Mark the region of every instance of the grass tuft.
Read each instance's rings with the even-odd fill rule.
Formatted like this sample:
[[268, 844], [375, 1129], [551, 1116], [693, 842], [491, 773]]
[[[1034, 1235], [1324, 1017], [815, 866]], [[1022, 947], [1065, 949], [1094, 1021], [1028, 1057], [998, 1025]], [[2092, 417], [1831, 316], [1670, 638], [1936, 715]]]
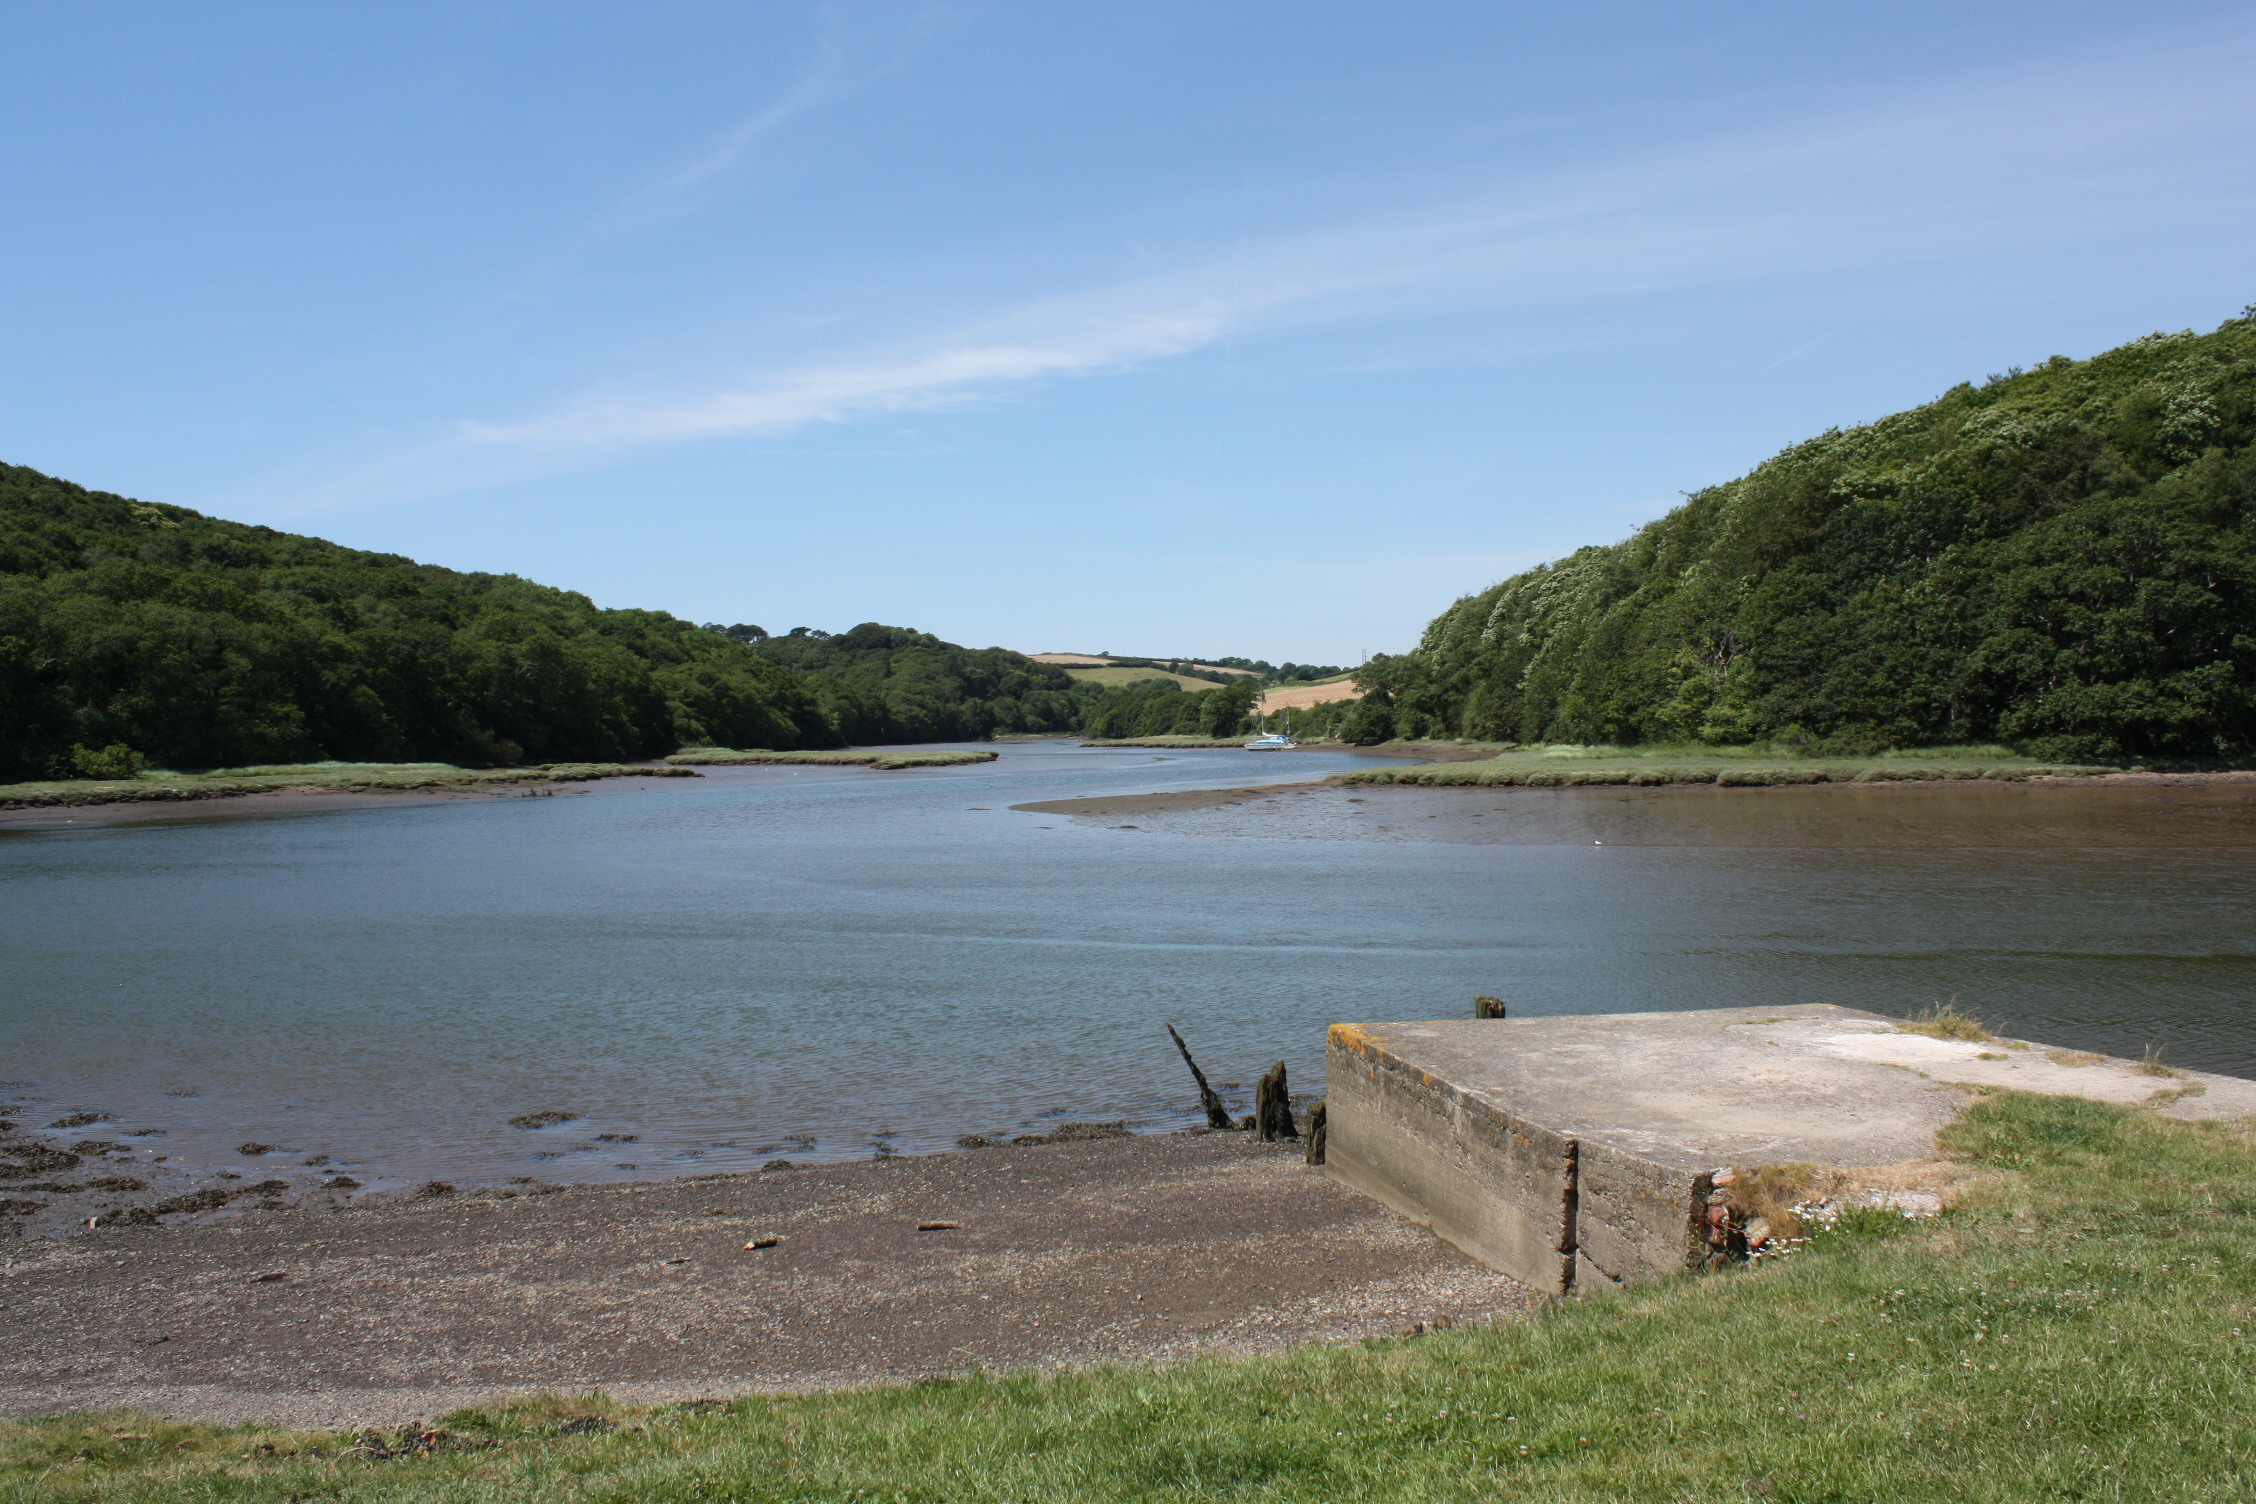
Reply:
[[1978, 1018], [1959, 1009], [1954, 999], [1948, 1003], [1936, 1004], [1899, 1025], [1898, 1031], [1919, 1034], [1938, 1039], [1980, 1043], [1993, 1041], [1994, 1035]]

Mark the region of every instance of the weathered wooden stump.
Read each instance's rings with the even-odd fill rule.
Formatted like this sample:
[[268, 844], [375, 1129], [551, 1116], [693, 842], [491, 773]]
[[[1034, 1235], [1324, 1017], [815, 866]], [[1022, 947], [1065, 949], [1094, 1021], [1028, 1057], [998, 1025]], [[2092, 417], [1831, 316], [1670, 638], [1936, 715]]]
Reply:
[[1257, 1137], [1264, 1142], [1299, 1138], [1300, 1134], [1294, 1122], [1289, 1100], [1286, 1065], [1280, 1059], [1257, 1082], [1254, 1120]]
[[1507, 1008], [1504, 1001], [1495, 997], [1484, 995], [1476, 995], [1474, 1002], [1474, 1018], [1479, 1019], [1503, 1019], [1507, 1017]]
[[1305, 1158], [1309, 1165], [1320, 1166], [1325, 1163], [1327, 1132], [1326, 1126], [1327, 1110], [1324, 1100], [1319, 1099], [1310, 1105], [1307, 1111], [1306, 1145]]
[[1199, 1090], [1201, 1104], [1210, 1129], [1229, 1130], [1235, 1126], [1226, 1107], [1195, 1062], [1181, 1036], [1172, 1025], [1168, 1023], [1167, 1030], [1191, 1072]]

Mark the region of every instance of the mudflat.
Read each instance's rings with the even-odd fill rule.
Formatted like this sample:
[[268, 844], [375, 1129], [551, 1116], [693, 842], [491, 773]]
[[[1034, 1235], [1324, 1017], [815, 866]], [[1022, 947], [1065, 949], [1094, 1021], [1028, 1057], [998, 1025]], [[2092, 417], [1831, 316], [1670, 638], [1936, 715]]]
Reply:
[[1195, 836], [1466, 844], [1921, 849], [2241, 849], [2256, 847], [2256, 772], [2172, 774], [2136, 773], [2004, 783], [1941, 780], [1878, 784], [1826, 783], [1771, 787], [1598, 785], [1554, 788], [1487, 786], [1433, 787], [1306, 783], [1046, 801], [1012, 806], [1021, 811], [1072, 818], [1078, 824]]
[[1239, 1133], [1198, 1133], [985, 1149], [684, 1181], [247, 1212], [225, 1220], [19, 1239], [7, 1248], [0, 1288], [0, 1416], [126, 1407], [175, 1417], [316, 1426], [400, 1424], [501, 1395], [599, 1388], [626, 1400], [676, 1399], [895, 1381], [968, 1368], [1042, 1368], [1272, 1351], [1303, 1342], [1342, 1342], [1424, 1326], [1525, 1318], [1542, 1299], [1303, 1163], [1298, 1145], [1262, 1145]]

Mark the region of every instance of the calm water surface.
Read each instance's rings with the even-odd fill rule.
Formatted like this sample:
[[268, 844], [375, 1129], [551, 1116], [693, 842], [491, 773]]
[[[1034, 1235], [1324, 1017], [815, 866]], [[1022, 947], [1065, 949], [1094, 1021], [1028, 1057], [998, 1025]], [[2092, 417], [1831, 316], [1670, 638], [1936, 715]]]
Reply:
[[[2018, 1034], [2256, 1076], [2256, 789], [1850, 791], [1376, 791], [1354, 806], [1335, 791], [1264, 807], [1083, 819], [1008, 809], [1022, 801], [1319, 777], [1358, 762], [1351, 753], [1127, 752], [1058, 744], [1012, 745], [994, 765], [908, 774], [770, 767], [564, 796], [0, 833], [0, 1100], [20, 1112], [113, 1111], [113, 1132], [160, 1126], [176, 1162], [224, 1163], [246, 1138], [329, 1156], [366, 1182], [625, 1179], [934, 1148], [967, 1133], [1026, 1133], [1071, 1116], [1162, 1127], [1191, 1121], [1195, 1101], [1160, 1024], [1175, 1021], [1218, 1081], [1243, 1083], [1281, 1057], [1302, 1089], [1320, 1089], [1323, 1027], [1340, 1019], [1464, 1016], [1478, 991], [1535, 1014], [1829, 1001], [1901, 1014], [1949, 997]], [[509, 1116], [553, 1107], [582, 1118], [535, 1134], [508, 1127]]]

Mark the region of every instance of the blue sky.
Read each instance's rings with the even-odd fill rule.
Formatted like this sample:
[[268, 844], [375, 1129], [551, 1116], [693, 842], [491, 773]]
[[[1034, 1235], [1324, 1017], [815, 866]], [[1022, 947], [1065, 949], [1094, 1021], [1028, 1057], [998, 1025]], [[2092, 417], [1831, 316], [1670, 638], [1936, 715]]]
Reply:
[[619, 604], [780, 629], [886, 620], [978, 645], [1345, 661], [1406, 646], [1451, 598], [1586, 543], [1608, 541], [1800, 438], [1925, 401], [1960, 380], [2231, 316], [2256, 295], [2256, 8], [2229, 4], [1574, 5], [1260, 3], [394, 4], [0, 6], [1, 311], [0, 457], [99, 487], [464, 568], [515, 572]]

